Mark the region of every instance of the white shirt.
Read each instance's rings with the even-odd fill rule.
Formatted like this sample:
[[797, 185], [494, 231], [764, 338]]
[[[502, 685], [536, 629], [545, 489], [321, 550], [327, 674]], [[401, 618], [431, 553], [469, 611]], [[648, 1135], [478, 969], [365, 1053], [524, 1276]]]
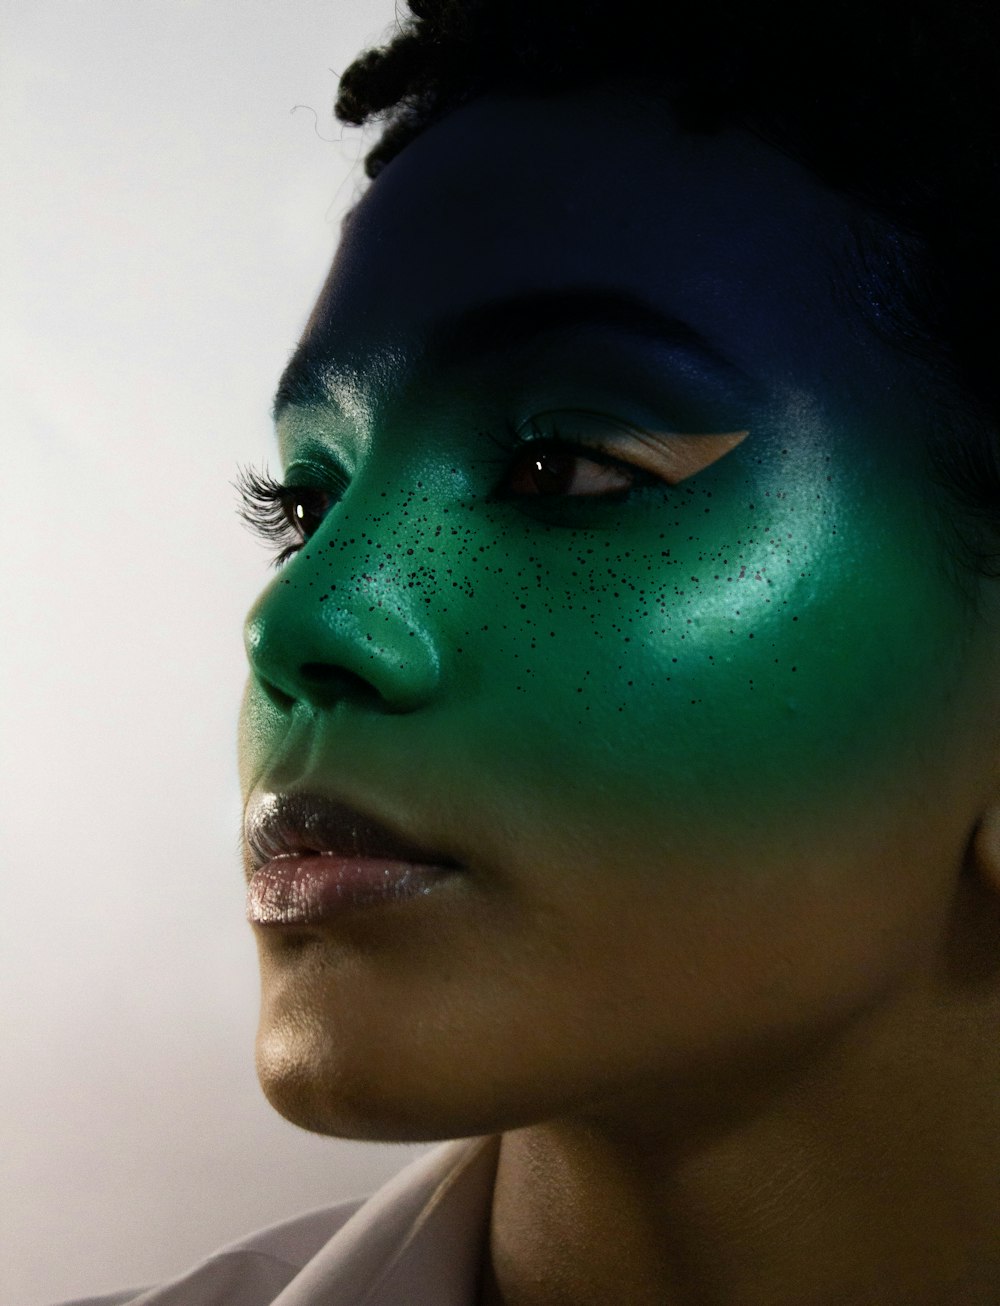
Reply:
[[347, 1201], [282, 1222], [222, 1248], [179, 1277], [158, 1286], [65, 1302], [61, 1306], [475, 1306], [480, 1265], [486, 1246], [500, 1135], [448, 1142], [418, 1158], [369, 1198]]

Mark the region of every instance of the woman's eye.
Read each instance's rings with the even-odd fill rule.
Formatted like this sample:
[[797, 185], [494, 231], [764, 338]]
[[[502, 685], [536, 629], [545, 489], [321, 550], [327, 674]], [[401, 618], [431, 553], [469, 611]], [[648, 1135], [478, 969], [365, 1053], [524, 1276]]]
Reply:
[[268, 471], [248, 467], [239, 470], [234, 487], [237, 491], [239, 503], [237, 513], [246, 525], [266, 543], [279, 546], [271, 565], [280, 567], [298, 552], [319, 527], [324, 518], [342, 495], [347, 483], [346, 477], [334, 477], [331, 489], [284, 484], [274, 479]]
[[289, 524], [303, 541], [308, 540], [318, 528], [333, 502], [333, 497], [325, 491], [307, 487], [286, 487], [282, 496], [282, 506]]
[[589, 448], [564, 441], [550, 441], [535, 439], [521, 447], [513, 456], [500, 488], [503, 496], [581, 496], [600, 497], [623, 496], [647, 478], [641, 470]]

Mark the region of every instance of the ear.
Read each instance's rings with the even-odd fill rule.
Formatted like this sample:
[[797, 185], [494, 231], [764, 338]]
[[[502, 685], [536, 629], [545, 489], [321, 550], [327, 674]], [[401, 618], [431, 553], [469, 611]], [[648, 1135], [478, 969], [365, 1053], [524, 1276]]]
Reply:
[[984, 886], [1000, 897], [1000, 801], [987, 809], [983, 814], [974, 832], [970, 847], [972, 865]]

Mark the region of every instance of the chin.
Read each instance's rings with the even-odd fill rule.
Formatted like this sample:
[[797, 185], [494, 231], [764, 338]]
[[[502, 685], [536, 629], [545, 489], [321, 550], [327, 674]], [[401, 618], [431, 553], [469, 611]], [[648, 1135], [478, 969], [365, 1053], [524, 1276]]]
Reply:
[[256, 1042], [256, 1065], [259, 1082], [269, 1104], [288, 1121], [309, 1132], [349, 1140], [389, 1143], [422, 1143], [496, 1133], [506, 1127], [494, 1105], [474, 1101], [468, 1091], [448, 1092], [447, 1074], [435, 1075], [427, 1066], [407, 1072], [406, 1059], [385, 1046], [368, 1056], [363, 1049], [347, 1050], [328, 1036], [320, 1041], [310, 1038], [307, 1031], [276, 1028], [262, 1023]]
[[447, 1002], [449, 994], [428, 993], [404, 970], [401, 978], [394, 974], [393, 957], [369, 959], [358, 949], [319, 947], [268, 937], [261, 951], [261, 1007], [256, 1043], [257, 1076], [267, 1101], [283, 1118], [309, 1132], [346, 1139], [392, 1143], [418, 1143], [493, 1134], [546, 1113], [532, 1085], [518, 1082], [506, 1041], [497, 1032], [497, 1021], [484, 1019], [475, 1002]]

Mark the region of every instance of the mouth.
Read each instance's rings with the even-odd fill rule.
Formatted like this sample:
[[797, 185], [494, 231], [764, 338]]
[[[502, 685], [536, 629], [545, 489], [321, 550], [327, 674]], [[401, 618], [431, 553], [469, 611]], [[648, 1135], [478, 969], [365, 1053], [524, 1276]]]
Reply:
[[460, 864], [447, 855], [401, 837], [387, 826], [347, 805], [317, 794], [280, 792], [262, 792], [252, 797], [246, 808], [244, 834], [254, 873], [274, 858], [322, 854], [335, 855], [357, 859], [378, 859], [439, 866], [458, 869]]
[[349, 908], [423, 895], [463, 867], [449, 855], [408, 839], [374, 818], [335, 800], [311, 792], [255, 792], [247, 806], [244, 819], [244, 840], [249, 881], [246, 910], [251, 924], [292, 925], [311, 924]]

